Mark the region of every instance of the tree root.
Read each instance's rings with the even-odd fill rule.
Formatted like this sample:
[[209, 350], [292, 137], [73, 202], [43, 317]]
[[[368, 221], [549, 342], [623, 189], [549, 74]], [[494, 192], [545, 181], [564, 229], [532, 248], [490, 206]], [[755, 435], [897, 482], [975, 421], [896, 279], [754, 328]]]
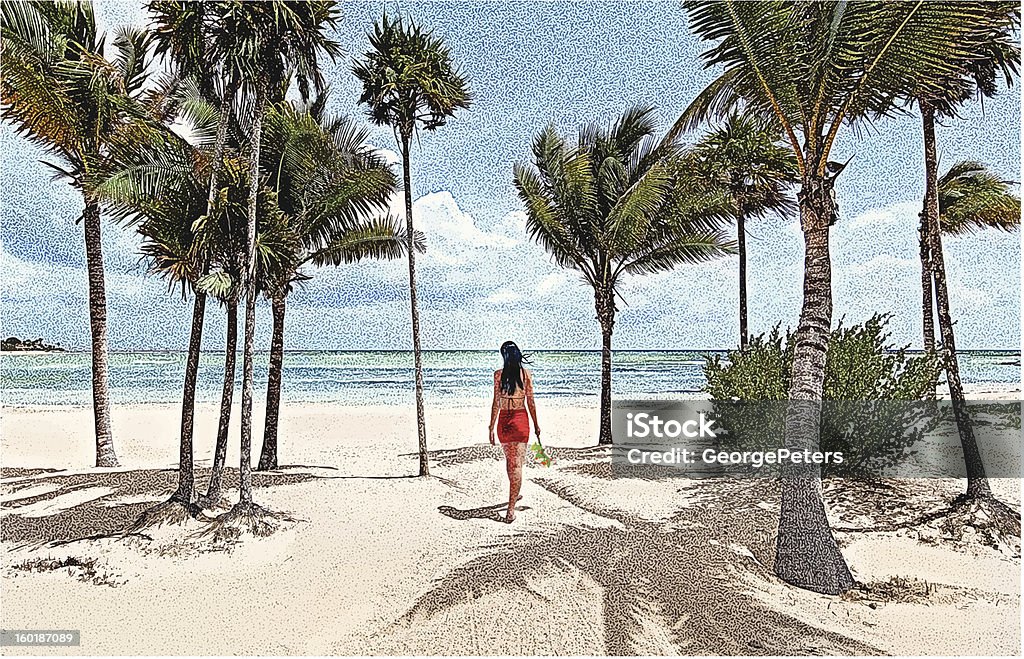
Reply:
[[195, 534], [194, 538], [210, 541], [213, 545], [226, 547], [239, 543], [245, 535], [258, 538], [265, 538], [297, 521], [286, 513], [271, 511], [251, 502], [239, 502], [228, 511], [220, 515]]
[[944, 537], [966, 543], [979, 543], [1019, 557], [1021, 546], [1021, 518], [1019, 513], [992, 496], [972, 497], [965, 494], [959, 496], [952, 502], [948, 514], [944, 516], [939, 528]]
[[171, 525], [176, 526], [182, 526], [197, 518], [202, 510], [194, 503], [187, 503], [175, 495], [168, 500], [152, 507], [143, 512], [126, 531], [125, 535], [137, 535], [143, 532]]

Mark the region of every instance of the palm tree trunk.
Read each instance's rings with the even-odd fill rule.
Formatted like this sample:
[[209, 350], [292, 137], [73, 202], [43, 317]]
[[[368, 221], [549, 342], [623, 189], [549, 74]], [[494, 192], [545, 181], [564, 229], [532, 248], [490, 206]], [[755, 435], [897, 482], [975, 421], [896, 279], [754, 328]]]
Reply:
[[613, 444], [611, 417], [612, 395], [611, 383], [612, 377], [612, 339], [615, 313], [614, 290], [596, 290], [595, 295], [595, 303], [598, 320], [601, 328], [602, 338], [600, 413], [599, 444]]
[[748, 342], [747, 285], [747, 261], [745, 231], [745, 217], [742, 211], [736, 214], [739, 266], [739, 322], [741, 351], [746, 351]]
[[278, 468], [277, 446], [283, 363], [283, 343], [286, 302], [285, 297], [275, 297], [272, 301], [273, 329], [269, 368], [264, 438], [257, 470], [263, 471]]
[[423, 394], [424, 386], [421, 348], [420, 343], [420, 332], [415, 273], [415, 236], [412, 207], [410, 150], [411, 142], [411, 131], [404, 131], [402, 135], [403, 175], [406, 217], [410, 296], [415, 377], [415, 391], [419, 460], [419, 476], [429, 476], [429, 470]]
[[[214, 463], [207, 490], [206, 501], [212, 503], [219, 498], [224, 464], [234, 384], [235, 354], [237, 339], [237, 303], [230, 301], [228, 308], [227, 349], [225, 360], [225, 380], [222, 393], [222, 402], [215, 449]], [[232, 75], [221, 103], [207, 199], [207, 214], [213, 213], [218, 187], [218, 177], [223, 165], [223, 156], [233, 103], [240, 82], [237, 76]], [[211, 76], [201, 76], [205, 82], [211, 80]]]
[[225, 464], [232, 407], [236, 365], [237, 339], [237, 325], [238, 317], [236, 300], [232, 299], [227, 303], [227, 328], [222, 396], [213, 465], [205, 499], [208, 504], [215, 504], [220, 496], [222, 489], [223, 472]]
[[195, 503], [194, 450], [193, 446], [194, 428], [195, 396], [197, 385], [199, 363], [201, 354], [201, 345], [205, 314], [206, 294], [196, 291], [195, 296], [188, 353], [184, 378], [180, 433], [179, 472], [178, 487], [172, 499], [190, 506]]
[[[801, 220], [805, 241], [805, 266], [802, 309], [794, 339], [795, 347], [785, 426], [785, 447], [792, 451], [818, 450], [824, 371], [832, 313], [831, 268], [829, 245], [829, 228], [836, 218], [831, 182], [812, 175], [805, 175], [800, 195]], [[782, 498], [774, 569], [777, 576], [794, 585], [819, 593], [840, 594], [853, 586], [852, 576], [839, 550], [829, 525], [822, 496], [819, 465], [785, 469], [782, 478]]]
[[[932, 282], [934, 277], [930, 246], [931, 241], [927, 218], [927, 210], [923, 209], [920, 216], [919, 239], [919, 247], [921, 262], [922, 301], [922, 325], [923, 347], [924, 351], [929, 354], [935, 352], [934, 319], [934, 295]], [[935, 400], [938, 374], [936, 373], [931, 382], [926, 395], [929, 400]]]
[[93, 409], [96, 444], [96, 467], [118, 467], [119, 463], [114, 448], [111, 426], [108, 381], [108, 349], [105, 286], [102, 251], [100, 206], [98, 202], [86, 197], [83, 218], [89, 293], [90, 326], [92, 345], [92, 379]]
[[940, 334], [943, 346], [943, 355], [951, 400], [964, 455], [968, 480], [967, 498], [991, 498], [991, 492], [969, 415], [966, 406], [959, 372], [953, 325], [950, 311], [939, 218], [937, 159], [934, 119], [934, 109], [928, 102], [920, 102], [923, 121], [925, 163], [926, 167], [926, 197], [925, 212], [929, 231], [930, 251]]
[[253, 372], [256, 293], [255, 247], [257, 226], [257, 208], [260, 183], [259, 168], [260, 146], [262, 134], [262, 121], [265, 110], [265, 91], [263, 81], [257, 81], [256, 100], [251, 130], [250, 155], [250, 187], [247, 218], [245, 265], [245, 323], [244, 327], [241, 425], [241, 448], [239, 478], [239, 504], [244, 506], [252, 503], [251, 452], [252, 434]]
[[927, 211], [923, 210], [921, 214], [919, 232], [919, 247], [922, 269], [921, 273], [922, 289], [922, 316], [923, 346], [925, 352], [933, 352], [935, 348], [933, 291], [932, 283], [933, 277], [933, 266], [930, 251], [930, 232], [928, 228]]

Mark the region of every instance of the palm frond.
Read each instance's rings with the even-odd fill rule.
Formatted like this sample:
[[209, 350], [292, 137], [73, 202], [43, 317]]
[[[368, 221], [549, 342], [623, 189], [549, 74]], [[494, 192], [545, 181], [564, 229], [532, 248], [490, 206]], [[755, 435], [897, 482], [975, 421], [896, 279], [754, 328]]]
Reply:
[[939, 180], [939, 197], [940, 225], [943, 232], [955, 236], [989, 228], [1006, 231], [1019, 229], [1021, 212], [1020, 198], [1010, 192], [1010, 184], [997, 176], [981, 163], [973, 161], [961, 161], [954, 164]]
[[625, 264], [624, 271], [633, 274], [650, 274], [667, 271], [683, 264], [696, 264], [736, 253], [735, 243], [728, 240], [724, 233], [715, 232], [706, 234], [696, 234], [670, 237], [651, 245], [645, 250], [629, 260]]
[[[331, 265], [336, 266], [346, 263], [354, 263], [365, 259], [392, 260], [404, 257], [407, 252], [406, 235], [402, 228], [402, 219], [393, 217], [386, 217], [369, 221], [357, 226], [349, 227], [335, 233], [324, 247], [310, 254], [307, 260], [317, 266]], [[416, 232], [414, 236], [414, 245], [419, 252], [425, 251], [425, 240], [422, 233]]]

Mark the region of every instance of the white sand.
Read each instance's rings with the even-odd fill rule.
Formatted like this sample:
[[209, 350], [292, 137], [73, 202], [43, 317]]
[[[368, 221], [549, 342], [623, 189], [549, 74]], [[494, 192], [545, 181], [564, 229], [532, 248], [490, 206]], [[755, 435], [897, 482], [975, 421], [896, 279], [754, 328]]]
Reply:
[[[391, 407], [285, 406], [279, 454], [283, 468], [255, 492], [256, 502], [302, 520], [267, 539], [249, 539], [231, 550], [175, 553], [157, 541], [85, 540], [52, 547], [46, 540], [81, 537], [122, 526], [173, 489], [177, 458], [177, 407], [167, 406], [116, 407], [112, 413], [121, 470], [92, 470], [91, 417], [87, 409], [3, 409], [2, 416], [0, 510], [5, 540], [2, 544], [2, 628], [83, 630], [80, 648], [15, 648], [31, 654], [669, 654], [777, 654], [809, 653], [1014, 654], [1020, 652], [1020, 561], [984, 549], [973, 555], [943, 545], [927, 546], [899, 534], [839, 534], [845, 556], [859, 581], [884, 581], [894, 576], [928, 581], [936, 591], [919, 601], [881, 602], [873, 608], [862, 600], [815, 595], [778, 582], [769, 569], [779, 500], [772, 483], [606, 479], [588, 475], [585, 455], [565, 455], [551, 468], [528, 466], [517, 522], [508, 526], [485, 517], [455, 519], [438, 512], [445, 505], [461, 512], [504, 501], [507, 486], [499, 450], [486, 444], [487, 407], [428, 410], [432, 479], [407, 478], [416, 470], [414, 414]], [[556, 447], [588, 447], [597, 433], [597, 411], [577, 404], [541, 410], [546, 442]], [[209, 466], [217, 411], [211, 406], [199, 409], [196, 438], [197, 462]], [[12, 568], [24, 561], [49, 557], [94, 559], [91, 574], [74, 567], [38, 572]], [[263, 414], [257, 409], [255, 446], [258, 453]], [[227, 464], [238, 464], [237, 446], [232, 446]], [[16, 471], [42, 468], [66, 471], [37, 473]]]

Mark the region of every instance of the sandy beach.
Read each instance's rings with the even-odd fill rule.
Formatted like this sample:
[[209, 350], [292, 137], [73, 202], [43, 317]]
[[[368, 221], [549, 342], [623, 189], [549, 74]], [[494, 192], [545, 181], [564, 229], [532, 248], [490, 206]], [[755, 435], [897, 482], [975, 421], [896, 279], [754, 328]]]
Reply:
[[[497, 520], [507, 488], [499, 450], [486, 444], [485, 406], [429, 410], [433, 476], [415, 479], [414, 417], [401, 407], [285, 405], [282, 419], [281, 470], [256, 476], [255, 501], [292, 518], [271, 536], [219, 547], [200, 539], [203, 521], [137, 536], [117, 537], [146, 508], [167, 498], [176, 483], [178, 409], [174, 406], [114, 407], [114, 423], [123, 470], [92, 470], [91, 418], [86, 408], [3, 409], [2, 467], [3, 628], [82, 630], [81, 647], [16, 649], [41, 654], [771, 654], [1017, 654], [1020, 647], [1020, 559], [986, 547], [955, 545], [927, 537], [927, 528], [836, 532], [859, 587], [841, 598], [818, 595], [785, 585], [771, 574], [779, 495], [774, 481], [612, 479], [593, 442], [598, 417], [586, 404], [565, 404], [541, 417], [557, 463], [552, 468], [528, 465], [517, 521], [509, 526]], [[896, 483], [881, 489], [825, 486], [833, 527], [864, 529], [911, 519], [959, 493], [962, 483], [934, 480]], [[196, 420], [200, 485], [208, 472], [217, 410], [203, 405]], [[1019, 508], [1020, 482], [994, 482], [999, 496]], [[237, 464], [237, 447], [227, 463]]]

